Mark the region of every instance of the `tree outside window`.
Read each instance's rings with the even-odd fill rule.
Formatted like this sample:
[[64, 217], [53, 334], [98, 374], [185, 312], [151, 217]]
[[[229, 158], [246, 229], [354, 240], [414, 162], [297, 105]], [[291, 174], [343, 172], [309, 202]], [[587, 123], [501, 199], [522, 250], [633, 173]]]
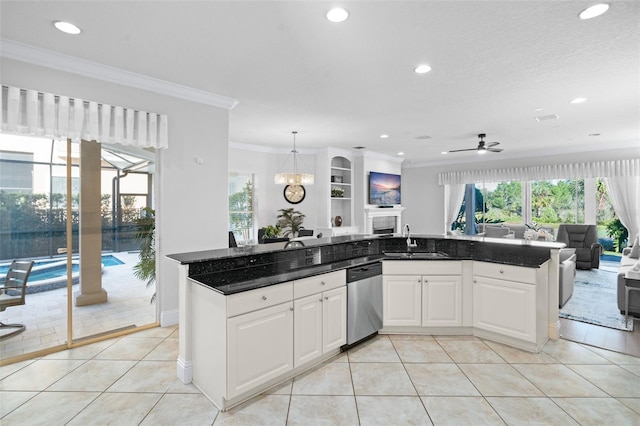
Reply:
[[235, 237], [238, 242], [250, 243], [254, 238], [254, 223], [253, 200], [253, 175], [229, 175], [229, 229], [233, 232]]

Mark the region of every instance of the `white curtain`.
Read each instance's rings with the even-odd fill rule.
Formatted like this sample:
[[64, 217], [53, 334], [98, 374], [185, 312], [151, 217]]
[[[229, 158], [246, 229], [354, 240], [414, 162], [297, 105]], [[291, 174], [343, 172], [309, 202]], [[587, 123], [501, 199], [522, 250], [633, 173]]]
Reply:
[[445, 232], [450, 230], [451, 225], [456, 218], [465, 195], [465, 184], [451, 184], [445, 186], [445, 191], [444, 195], [445, 199], [445, 222], [444, 226]]
[[609, 177], [605, 178], [609, 196], [613, 207], [622, 224], [626, 227], [629, 232], [629, 243], [640, 233], [640, 176], [629, 176], [627, 177]]
[[82, 139], [92, 141], [142, 147], [167, 148], [168, 136], [168, 117], [164, 115], [104, 104], [91, 101], [12, 87], [3, 85], [0, 100], [0, 109], [2, 113], [1, 132], [48, 137], [59, 139], [70, 139], [77, 142]]
[[528, 181], [558, 179], [578, 179], [604, 177], [615, 177], [640, 176], [640, 158], [624, 160], [592, 162], [585, 163], [568, 164], [499, 169], [443, 172], [438, 175], [439, 185], [461, 184], [481, 182], [522, 181]]

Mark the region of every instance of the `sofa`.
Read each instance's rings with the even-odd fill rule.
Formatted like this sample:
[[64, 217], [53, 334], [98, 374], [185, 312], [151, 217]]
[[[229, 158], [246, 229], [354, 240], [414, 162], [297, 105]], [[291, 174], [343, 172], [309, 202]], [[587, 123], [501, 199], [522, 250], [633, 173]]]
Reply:
[[576, 267], [580, 269], [586, 269], [599, 268], [600, 256], [603, 251], [603, 247], [598, 241], [597, 229], [596, 225], [580, 224], [559, 224], [556, 239], [557, 242], [565, 243], [567, 247], [576, 249]]
[[559, 260], [559, 307], [562, 308], [567, 302], [573, 294], [576, 271], [576, 258], [575, 249], [565, 249], [560, 249]]
[[[623, 315], [625, 312], [625, 276], [626, 272], [633, 268], [636, 263], [640, 262], [640, 257], [638, 254], [640, 247], [637, 237], [632, 247], [628, 247], [623, 250], [623, 254], [621, 260], [617, 278], [617, 302], [619, 310]], [[629, 294], [629, 314], [640, 318], [640, 292], [636, 291], [631, 291]]]
[[[527, 229], [529, 229], [525, 224], [504, 224], [498, 223], [494, 224], [490, 223], [480, 223], [478, 226], [478, 233], [477, 235], [489, 238], [503, 238], [524, 239], [524, 234]], [[554, 227], [543, 227], [538, 228], [545, 231], [552, 236], [554, 235]], [[544, 237], [537, 238], [542, 241], [546, 241]]]

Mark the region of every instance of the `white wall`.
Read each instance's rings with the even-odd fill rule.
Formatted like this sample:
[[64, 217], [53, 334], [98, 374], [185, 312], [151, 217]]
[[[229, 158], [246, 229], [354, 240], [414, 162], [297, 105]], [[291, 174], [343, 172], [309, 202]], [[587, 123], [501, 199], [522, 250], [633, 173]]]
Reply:
[[542, 157], [533, 157], [516, 159], [487, 161], [479, 163], [459, 164], [449, 164], [441, 166], [409, 167], [404, 167], [402, 171], [402, 200], [404, 208], [403, 217], [405, 223], [411, 223], [412, 232], [430, 234], [443, 234], [444, 212], [444, 187], [438, 184], [438, 173], [450, 171], [457, 171], [480, 170], [513, 167], [522, 167], [538, 165], [568, 164], [592, 161], [599, 161], [636, 158], [640, 155], [640, 149], [625, 149], [594, 152], [577, 153]]
[[[176, 263], [165, 258], [167, 254], [226, 247], [227, 243], [228, 110], [135, 89], [3, 58], [0, 65], [3, 84], [76, 97], [109, 104], [166, 114], [169, 118], [169, 148], [157, 152], [157, 163], [155, 205], [157, 211], [158, 267], [157, 285], [158, 305], [163, 325], [177, 322], [178, 298]], [[197, 156], [205, 160], [202, 165], [195, 164]]]
[[[293, 161], [289, 153], [271, 152], [267, 149], [260, 150], [256, 147], [248, 147], [244, 148], [232, 147], [229, 151], [229, 172], [255, 174], [254, 201], [254, 207], [257, 228], [275, 224], [279, 209], [286, 208], [293, 208], [305, 214], [303, 226], [308, 229], [313, 229], [319, 226], [318, 221], [320, 216], [317, 208], [318, 190], [316, 184], [305, 186], [306, 194], [305, 199], [299, 204], [290, 204], [284, 198], [283, 194], [284, 186], [274, 184], [274, 175], [279, 172], [289, 172], [293, 170]], [[307, 154], [300, 152], [297, 171], [316, 174], [316, 167], [315, 154]]]

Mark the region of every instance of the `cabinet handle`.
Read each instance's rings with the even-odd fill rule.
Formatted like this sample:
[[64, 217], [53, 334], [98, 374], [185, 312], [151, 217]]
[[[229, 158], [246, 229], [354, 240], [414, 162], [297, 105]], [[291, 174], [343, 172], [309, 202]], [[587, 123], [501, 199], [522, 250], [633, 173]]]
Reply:
[[321, 285], [325, 285], [325, 282], [323, 281], [321, 281]]
[[428, 283], [428, 279], [427, 281], [426, 279], [422, 282], [427, 283]]
[[472, 280], [474, 281], [472, 282], [477, 284], [477, 280]]
[[324, 300], [328, 300], [328, 296], [327, 298], [325, 295]]
[[294, 311], [294, 308], [292, 307], [289, 308], [290, 311]]
[[323, 299], [321, 298], [320, 297], [319, 302], [323, 302]]
[[501, 274], [504, 273], [504, 270], [500, 269], [499, 271]]
[[267, 299], [267, 297], [266, 296], [262, 296], [262, 300], [266, 301]]

